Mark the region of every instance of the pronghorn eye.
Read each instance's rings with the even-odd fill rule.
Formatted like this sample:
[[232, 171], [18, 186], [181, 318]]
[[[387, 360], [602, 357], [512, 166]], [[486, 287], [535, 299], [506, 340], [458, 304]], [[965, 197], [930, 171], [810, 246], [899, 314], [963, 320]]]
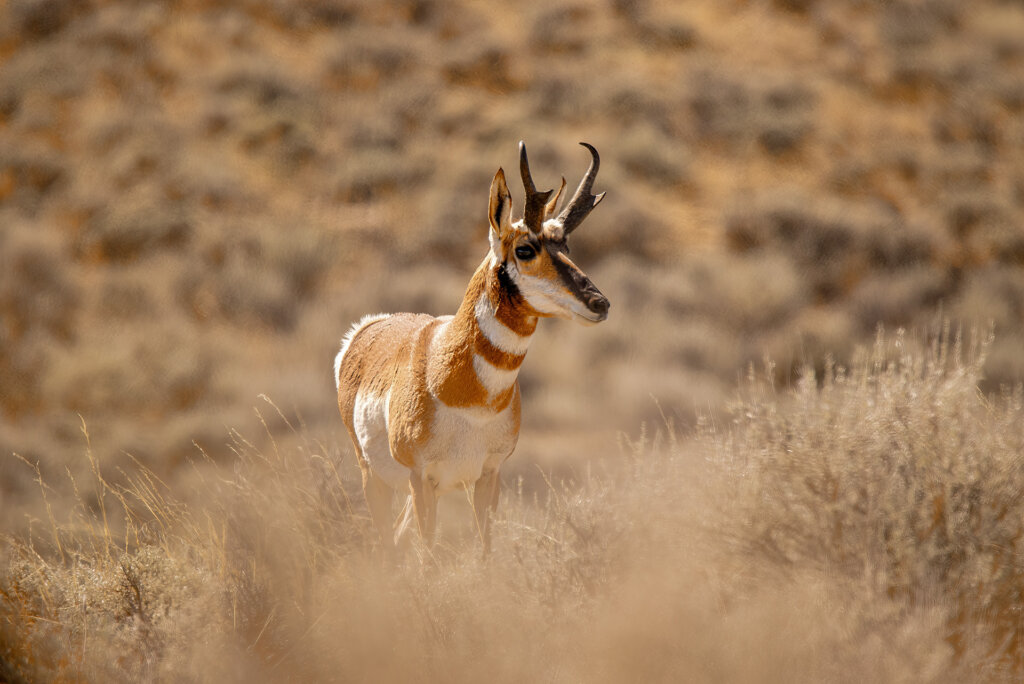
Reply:
[[532, 246], [528, 245], [521, 245], [515, 249], [515, 254], [518, 259], [526, 261], [536, 257], [536, 250]]

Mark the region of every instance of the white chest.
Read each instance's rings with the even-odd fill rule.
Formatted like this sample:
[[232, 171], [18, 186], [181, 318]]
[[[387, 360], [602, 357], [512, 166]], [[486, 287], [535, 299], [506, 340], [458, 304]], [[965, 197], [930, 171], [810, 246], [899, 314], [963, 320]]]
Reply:
[[437, 403], [430, 436], [423, 455], [424, 473], [436, 482], [439, 494], [476, 481], [486, 466], [496, 467], [513, 451], [518, 437], [519, 424], [511, 405], [498, 414], [482, 408], [459, 408]]

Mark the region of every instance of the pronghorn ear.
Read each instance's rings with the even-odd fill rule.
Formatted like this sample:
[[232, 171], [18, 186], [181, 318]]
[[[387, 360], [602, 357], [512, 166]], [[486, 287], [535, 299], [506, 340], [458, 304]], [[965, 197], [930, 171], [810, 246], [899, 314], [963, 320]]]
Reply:
[[511, 220], [512, 202], [503, 171], [500, 167], [492, 181], [490, 189], [488, 216], [492, 236], [500, 240], [511, 230]]

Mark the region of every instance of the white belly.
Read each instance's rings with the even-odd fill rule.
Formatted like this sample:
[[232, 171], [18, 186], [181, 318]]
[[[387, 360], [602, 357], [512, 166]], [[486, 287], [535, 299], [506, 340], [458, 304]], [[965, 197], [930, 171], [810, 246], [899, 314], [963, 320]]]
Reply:
[[[434, 415], [430, 430], [430, 435], [421, 452], [416, 454], [416, 462], [422, 465], [424, 474], [434, 482], [439, 494], [476, 483], [485, 467], [498, 467], [515, 447], [517, 432], [514, 427], [511, 406], [498, 414], [479, 408], [453, 408], [436, 401]], [[410, 469], [397, 462], [391, 455], [388, 437], [388, 410], [389, 394], [382, 397], [357, 395], [354, 410], [354, 427], [365, 459], [373, 472], [394, 489], [401, 492], [408, 492]]]

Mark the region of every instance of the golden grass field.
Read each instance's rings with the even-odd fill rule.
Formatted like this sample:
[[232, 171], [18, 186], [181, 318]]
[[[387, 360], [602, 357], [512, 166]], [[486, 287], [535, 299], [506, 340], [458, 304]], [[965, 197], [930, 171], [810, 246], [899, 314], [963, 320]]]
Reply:
[[[0, 681], [384, 681], [1013, 682], [1024, 674], [1024, 104], [1024, 5], [998, 0], [553, 1], [516, 3], [327, 0], [145, 1], [7, 0], [0, 16]], [[362, 314], [386, 311], [453, 312], [486, 248], [486, 189], [497, 167], [514, 170], [519, 139], [527, 141], [538, 186], [574, 185], [587, 166], [580, 139], [600, 149], [602, 204], [573, 237], [573, 256], [612, 302], [609, 320], [593, 328], [543, 321], [522, 370], [523, 428], [518, 450], [504, 469], [493, 556], [482, 561], [465, 498], [442, 500], [440, 542], [429, 551], [412, 538], [394, 559], [377, 550], [330, 374], [340, 337]]]

